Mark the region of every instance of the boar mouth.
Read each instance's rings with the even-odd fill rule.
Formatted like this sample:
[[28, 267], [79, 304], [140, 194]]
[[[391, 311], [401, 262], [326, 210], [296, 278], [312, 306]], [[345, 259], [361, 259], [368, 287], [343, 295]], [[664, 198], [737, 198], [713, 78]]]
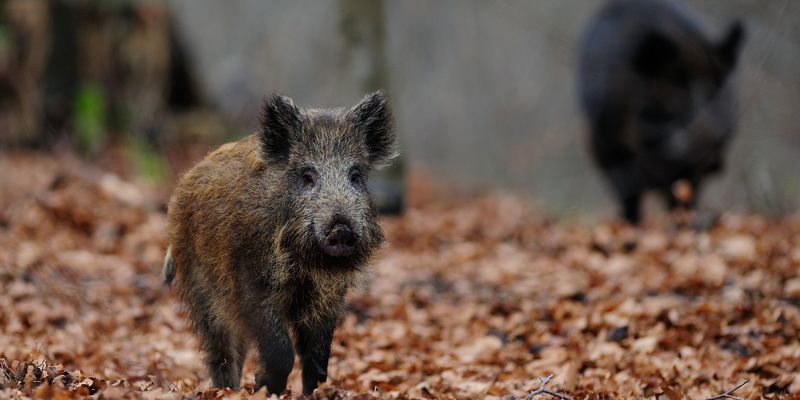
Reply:
[[359, 269], [365, 264], [369, 257], [369, 252], [364, 249], [357, 243], [351, 252], [344, 254], [340, 254], [336, 253], [332, 254], [325, 250], [323, 246], [317, 246], [316, 259], [311, 264], [321, 268], [332, 270], [355, 270]]

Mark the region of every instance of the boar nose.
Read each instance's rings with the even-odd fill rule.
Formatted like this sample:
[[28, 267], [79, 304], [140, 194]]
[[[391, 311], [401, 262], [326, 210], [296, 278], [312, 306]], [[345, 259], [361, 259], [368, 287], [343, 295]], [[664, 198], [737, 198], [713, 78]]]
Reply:
[[350, 228], [344, 224], [338, 224], [333, 227], [324, 240], [323, 250], [329, 255], [335, 257], [343, 257], [351, 255], [353, 253], [356, 237]]

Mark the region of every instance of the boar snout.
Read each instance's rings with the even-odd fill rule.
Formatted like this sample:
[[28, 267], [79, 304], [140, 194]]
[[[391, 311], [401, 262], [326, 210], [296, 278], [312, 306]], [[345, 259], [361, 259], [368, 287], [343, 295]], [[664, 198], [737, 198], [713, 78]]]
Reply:
[[329, 231], [324, 240], [323, 249], [327, 255], [335, 257], [346, 257], [353, 254], [356, 242], [356, 236], [347, 224], [338, 223]]

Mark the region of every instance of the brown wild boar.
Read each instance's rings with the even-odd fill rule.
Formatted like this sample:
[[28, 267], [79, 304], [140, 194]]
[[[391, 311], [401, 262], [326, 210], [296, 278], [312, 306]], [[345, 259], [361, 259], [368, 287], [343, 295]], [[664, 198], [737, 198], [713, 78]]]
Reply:
[[238, 388], [248, 345], [252, 343], [259, 353], [255, 388], [266, 386], [270, 393], [283, 393], [297, 352], [302, 364], [303, 393], [309, 394], [327, 378], [327, 367], [335, 324], [342, 311], [344, 293], [362, 277], [374, 250], [383, 242], [381, 228], [366, 185], [369, 172], [387, 163], [395, 153], [395, 137], [388, 100], [381, 91], [367, 96], [351, 109], [300, 109], [289, 98], [275, 94], [265, 101], [258, 131], [240, 141], [223, 145], [182, 176], [169, 203], [168, 220], [169, 249], [165, 258], [164, 275], [166, 283], [176, 280], [177, 293], [188, 311], [205, 355], [205, 362], [215, 387]]

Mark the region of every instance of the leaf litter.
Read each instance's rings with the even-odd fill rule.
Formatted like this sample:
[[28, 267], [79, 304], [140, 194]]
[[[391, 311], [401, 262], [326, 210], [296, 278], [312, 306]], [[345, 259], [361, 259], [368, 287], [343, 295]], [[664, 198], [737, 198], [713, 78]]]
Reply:
[[[471, 195], [445, 188], [420, 173], [409, 179], [409, 209], [402, 217], [383, 218], [388, 244], [377, 256], [369, 282], [348, 296], [349, 311], [335, 333], [328, 381], [313, 396], [320, 399], [425, 398], [533, 398], [552, 394], [572, 398], [732, 398], [800, 398], [800, 217], [773, 220], [757, 215], [724, 213], [708, 231], [694, 231], [670, 217], [655, 218], [639, 229], [611, 221], [591, 225], [553, 220], [540, 213], [524, 198], [501, 193]], [[0, 398], [109, 398], [158, 399], [267, 398], [265, 390], [253, 393], [254, 357], [247, 359], [241, 391], [211, 388], [196, 344], [171, 290], [161, 284], [160, 266], [166, 245], [164, 229], [166, 188], [154, 191], [65, 155], [7, 153], [0, 156], [0, 332]], [[299, 396], [300, 382], [297, 365], [284, 398]]]

